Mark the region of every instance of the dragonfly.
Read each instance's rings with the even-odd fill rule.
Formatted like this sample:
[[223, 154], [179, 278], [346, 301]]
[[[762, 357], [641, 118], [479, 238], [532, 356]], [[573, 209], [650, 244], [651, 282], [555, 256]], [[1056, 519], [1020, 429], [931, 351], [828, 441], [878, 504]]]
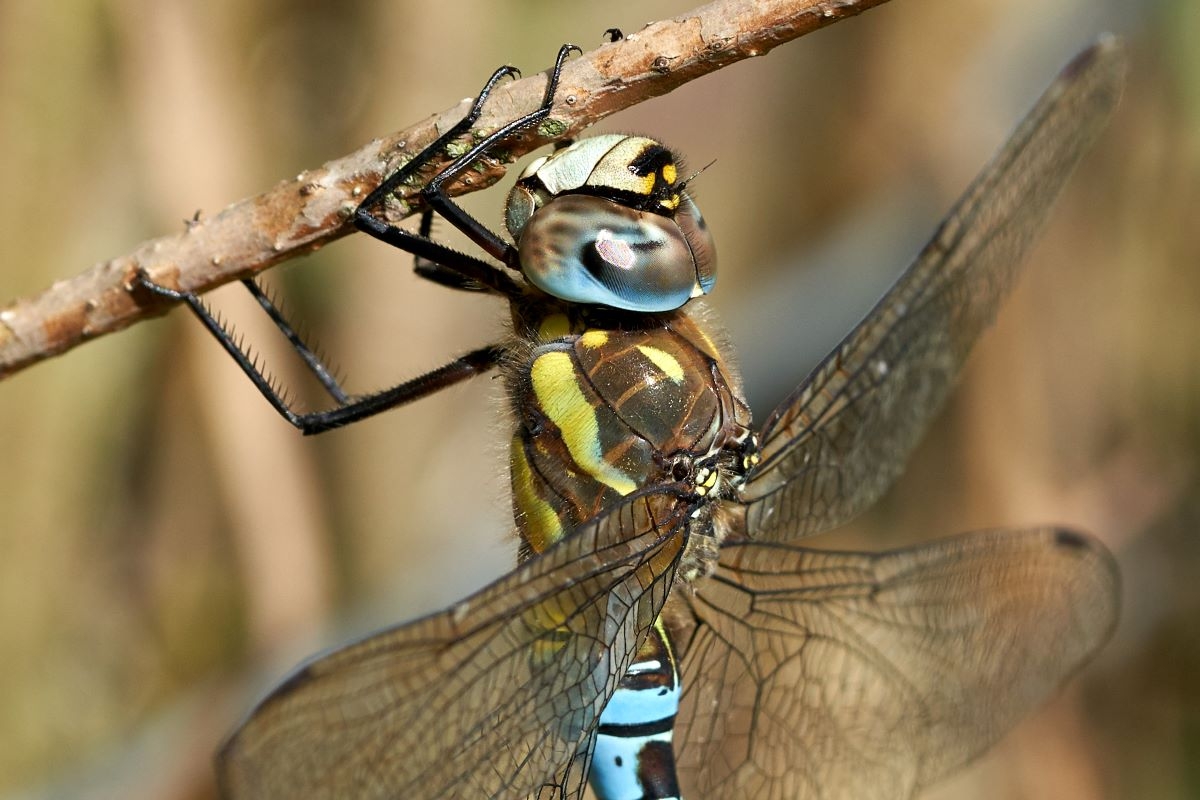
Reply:
[[[302, 664], [255, 707], [218, 752], [218, 773], [224, 795], [234, 798], [580, 798], [589, 784], [601, 800], [672, 798], [908, 798], [978, 756], [1093, 656], [1115, 628], [1119, 576], [1109, 551], [1089, 535], [1053, 526], [977, 532], [887, 552], [846, 552], [800, 547], [795, 540], [840, 526], [888, 489], [949, 391], [974, 342], [993, 319], [1064, 182], [1109, 117], [1119, 97], [1125, 66], [1121, 44], [1107, 36], [1074, 58], [940, 224], [932, 239], [874, 308], [760, 425], [753, 424], [731, 352], [703, 300], [717, 278], [714, 243], [671, 150], [647, 137], [607, 134], [573, 141], [526, 166], [507, 199], [505, 239], [460, 209], [446, 189], [471, 166], [548, 117], [570, 45], [559, 50], [541, 105], [444, 159], [448, 146], [468, 133], [496, 84], [517, 71], [503, 66], [490, 77], [464, 118], [389, 176], [361, 204], [354, 219], [359, 229], [414, 255], [417, 275], [450, 288], [501, 296], [511, 306], [512, 332], [425, 375], [368, 396], [349, 396], [253, 281], [245, 282], [331, 394], [332, 408], [304, 414], [294, 411], [198, 296], [139, 278], [150, 291], [187, 304], [283, 417], [308, 434], [348, 424], [496, 368], [504, 378], [513, 415], [510, 471], [520, 559], [515, 570], [442, 612], [384, 630]], [[416, 232], [398, 228], [382, 212], [398, 185], [418, 180], [426, 207]], [[452, 250], [429, 235], [435, 212], [467, 235], [489, 258]]]

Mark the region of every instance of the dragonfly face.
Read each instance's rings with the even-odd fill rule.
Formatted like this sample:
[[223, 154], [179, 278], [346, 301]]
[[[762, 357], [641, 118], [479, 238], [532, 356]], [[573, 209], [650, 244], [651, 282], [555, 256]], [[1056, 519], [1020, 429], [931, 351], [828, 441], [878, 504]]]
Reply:
[[678, 181], [678, 160], [664, 145], [641, 136], [604, 135], [582, 140], [530, 164], [508, 197], [505, 214], [507, 228], [518, 244], [520, 269], [532, 285], [561, 300], [640, 312], [662, 312], [677, 309], [691, 298], [707, 293], [715, 282], [715, 247], [697, 208]]
[[[1079, 56], [1042, 98], [887, 296], [754, 432], [729, 355], [692, 297], [712, 287], [715, 260], [703, 222], [679, 182], [671, 152], [649, 139], [617, 136], [585, 140], [527, 168], [505, 212], [516, 245], [504, 241], [456, 208], [441, 188], [496, 144], [548, 115], [565, 49], [560, 54], [542, 107], [490, 135], [434, 177], [424, 193], [429, 203], [517, 276], [429, 241], [429, 213], [415, 236], [374, 217], [371, 209], [470, 126], [502, 70], [493, 75], [466, 119], [383, 183], [359, 208], [359, 227], [418, 256], [417, 274], [448, 286], [503, 294], [513, 307], [514, 340], [471, 353], [430, 375], [305, 418], [274, 401], [285, 417], [310, 432], [346, 423], [500, 364], [518, 425], [512, 439], [513, 496], [524, 561], [515, 571], [454, 607], [316, 658], [273, 691], [225, 744], [219, 760], [223, 788], [232, 797], [581, 797], [589, 770], [602, 800], [633, 798], [907, 798], [984, 750], [1093, 654], [1112, 631], [1116, 606], [1116, 569], [1104, 548], [1084, 535], [1053, 528], [977, 533], [880, 555], [808, 550], [792, 540], [837, 526], [871, 503], [891, 482], [1014, 280], [1016, 268], [1070, 170], [1104, 124], [1119, 94], [1124, 62], [1118, 44], [1106, 39]], [[199, 300], [178, 294], [203, 315]]]

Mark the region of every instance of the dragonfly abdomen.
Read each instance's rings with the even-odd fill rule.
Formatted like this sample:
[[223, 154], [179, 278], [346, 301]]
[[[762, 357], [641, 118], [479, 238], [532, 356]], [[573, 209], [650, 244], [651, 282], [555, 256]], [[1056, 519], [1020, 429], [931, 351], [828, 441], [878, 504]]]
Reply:
[[672, 735], [681, 695], [678, 664], [665, 627], [660, 619], [654, 626], [600, 717], [590, 779], [600, 800], [679, 800], [680, 791], [676, 777]]

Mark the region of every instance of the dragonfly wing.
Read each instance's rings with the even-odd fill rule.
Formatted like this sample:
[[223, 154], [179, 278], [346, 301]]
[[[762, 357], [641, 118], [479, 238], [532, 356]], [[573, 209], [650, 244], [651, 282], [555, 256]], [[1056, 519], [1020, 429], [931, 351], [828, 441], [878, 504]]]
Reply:
[[594, 730], [580, 745], [576, 753], [565, 767], [560, 770], [551, 781], [543, 785], [533, 800], [583, 800], [587, 786], [588, 776], [596, 742], [596, 734]]
[[748, 506], [747, 528], [750, 538], [781, 541], [833, 528], [871, 504], [897, 478], [909, 453], [944, 400], [964, 360], [982, 330], [991, 323], [1037, 233], [1071, 170], [1106, 123], [1119, 97], [1125, 66], [1123, 50], [1109, 37], [1078, 56], [1052, 84], [995, 157], [963, 195], [920, 255], [862, 322], [768, 418], [761, 433], [761, 462], [748, 475], [739, 499]]
[[234, 798], [527, 797], [559, 784], [558, 796], [570, 797], [581, 788], [595, 722], [664, 603], [685, 538], [686, 508], [673, 496], [643, 492], [578, 530], [556, 546], [451, 609], [375, 635], [307, 663], [260, 703], [219, 753], [219, 770], [225, 795]]
[[683, 660], [684, 694], [676, 729], [679, 770], [685, 796], [717, 798], [901, 800], [972, 759], [1046, 698], [1106, 641], [1116, 621], [1118, 591], [1116, 567], [1109, 553], [1095, 541], [1067, 530], [1039, 530], [969, 534], [906, 550], [877, 554], [826, 552], [778, 544], [744, 543], [723, 548], [720, 569], [689, 599], [697, 623]]

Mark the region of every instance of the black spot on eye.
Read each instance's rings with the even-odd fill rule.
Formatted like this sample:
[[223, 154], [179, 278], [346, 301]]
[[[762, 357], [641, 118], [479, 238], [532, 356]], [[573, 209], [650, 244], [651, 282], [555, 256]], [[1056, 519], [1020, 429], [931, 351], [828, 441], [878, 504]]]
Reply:
[[641, 277], [644, 266], [652, 262], [654, 252], [665, 247], [665, 242], [653, 240], [647, 241], [632, 240], [619, 236], [608, 236], [582, 242], [578, 249], [578, 260], [585, 270], [614, 295], [624, 298]]
[[615, 766], [619, 768], [623, 766], [623, 760], [621, 756], [616, 756], [614, 760]]
[[606, 257], [595, 241], [587, 241], [580, 248], [579, 259], [588, 273], [599, 279], [604, 283], [612, 267], [610, 262]]
[[581, 244], [578, 254], [580, 263], [587, 272], [602, 286], [616, 297], [624, 297], [626, 290], [625, 280], [627, 276], [623, 274], [623, 270], [613, 264], [611, 252], [606, 253], [597, 241], [591, 240]]

